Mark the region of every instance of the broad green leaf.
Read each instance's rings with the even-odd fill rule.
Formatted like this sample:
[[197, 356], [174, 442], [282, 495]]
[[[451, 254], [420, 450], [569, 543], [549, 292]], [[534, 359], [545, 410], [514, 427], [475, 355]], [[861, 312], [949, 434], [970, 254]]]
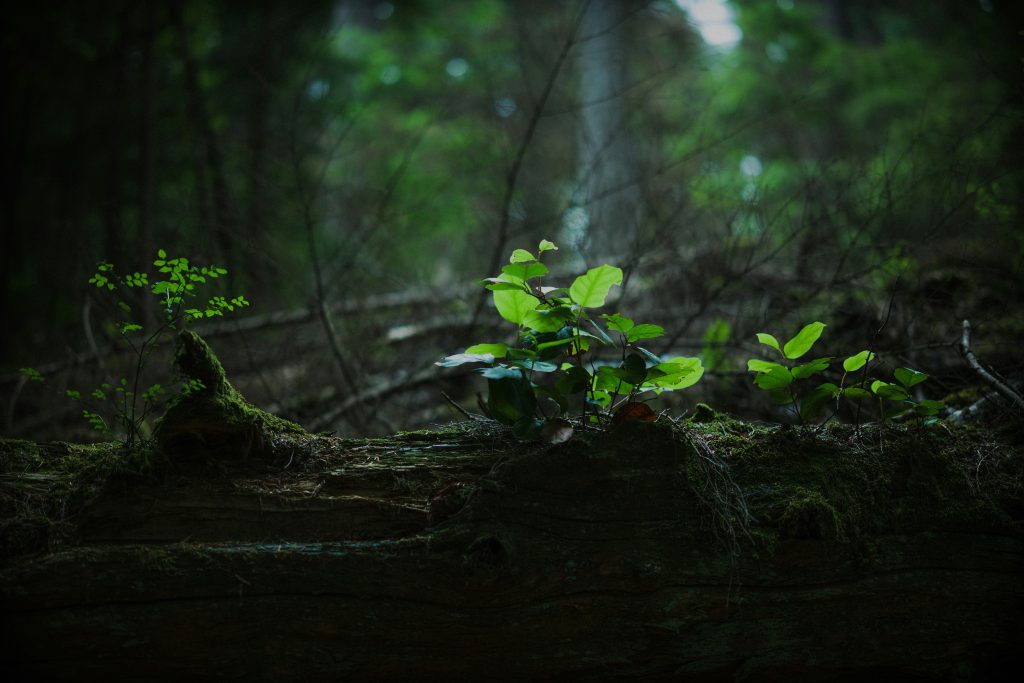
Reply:
[[693, 357], [678, 357], [656, 365], [652, 370], [663, 374], [657, 377], [653, 377], [648, 381], [658, 387], [670, 390], [680, 390], [696, 384], [704, 374], [704, 369], [701, 359]]
[[916, 370], [901, 367], [896, 369], [894, 373], [895, 378], [906, 388], [910, 388], [928, 379], [929, 376]]
[[557, 389], [563, 394], [568, 395], [579, 393], [589, 388], [593, 379], [590, 373], [586, 370], [578, 366], [570, 366], [556, 382]]
[[891, 400], [904, 400], [910, 397], [904, 387], [894, 384], [885, 382], [880, 380], [877, 380], [872, 383], [871, 388], [872, 392], [881, 397]]
[[778, 368], [786, 369], [781, 364], [774, 362], [766, 361], [758, 359], [750, 359], [747, 363], [748, 371], [757, 372], [768, 372]]
[[802, 400], [799, 407], [800, 415], [805, 419], [812, 419], [819, 416], [822, 409], [828, 400], [834, 398], [840, 389], [835, 384], [829, 383], [824, 383], [815, 389]]
[[843, 394], [848, 398], [855, 399], [860, 399], [871, 398], [872, 396], [870, 392], [860, 387], [848, 387], [843, 390]]
[[757, 333], [756, 336], [759, 342], [776, 350], [782, 353], [782, 350], [778, 341], [773, 335], [765, 333]]
[[157, 255], [159, 259], [165, 259], [167, 258], [167, 254], [164, 249], [158, 249]]
[[639, 324], [630, 329], [627, 335], [627, 341], [634, 342], [643, 339], [652, 339], [664, 336], [664, 330], [661, 326], [650, 324]]
[[603, 306], [611, 286], [621, 285], [623, 274], [620, 268], [605, 264], [588, 270], [586, 274], [577, 277], [570, 288], [570, 298], [576, 303], [585, 308], [595, 308]]
[[799, 358], [808, 352], [821, 335], [826, 325], [820, 322], [814, 322], [804, 327], [800, 332], [786, 343], [783, 349], [783, 353], [787, 358], [794, 359]]
[[843, 370], [848, 373], [857, 371], [864, 367], [866, 363], [874, 359], [875, 354], [867, 350], [864, 350], [856, 354], [845, 359], [843, 363]]
[[793, 376], [788, 369], [782, 366], [779, 366], [759, 373], [755, 376], [754, 381], [759, 388], [770, 391], [790, 386], [794, 380]]
[[508, 377], [499, 379], [488, 379], [488, 407], [492, 417], [502, 423], [512, 425], [524, 418], [533, 418], [536, 410], [536, 398], [531, 386], [525, 380]]
[[525, 292], [528, 287], [525, 283], [519, 282], [511, 282], [497, 278], [489, 278], [484, 281], [487, 282], [491, 282], [485, 286], [485, 288], [492, 291], [499, 291], [516, 290]]
[[528, 263], [518, 262], [502, 267], [503, 279], [508, 280], [516, 279], [520, 281], [525, 281], [532, 278], [545, 276], [549, 271], [547, 267], [540, 263]]
[[623, 378], [623, 370], [609, 365], [597, 366], [597, 373], [595, 383], [595, 388], [615, 393], [625, 394], [631, 391], [634, 386]]
[[562, 306], [551, 308], [542, 307], [535, 310], [529, 311], [524, 315], [522, 324], [537, 332], [546, 333], [559, 331], [572, 316], [571, 310], [567, 307]]
[[489, 354], [495, 359], [504, 358], [508, 350], [508, 345], [503, 343], [480, 343], [472, 346], [466, 349], [464, 354]]
[[544, 373], [556, 371], [559, 368], [555, 364], [543, 361], [528, 359], [521, 360], [508, 361], [511, 365], [525, 369]]
[[827, 369], [832, 358], [819, 358], [805, 364], [794, 367], [791, 372], [795, 379], [805, 379], [816, 373]]
[[614, 374], [626, 382], [633, 385], [638, 385], [642, 383], [647, 375], [647, 368], [642, 356], [634, 353], [628, 355], [620, 367], [616, 370]]
[[502, 290], [493, 292], [494, 303], [499, 313], [505, 320], [517, 324], [522, 324], [527, 313], [536, 309], [540, 302], [536, 297], [521, 290]]
[[634, 327], [634, 322], [630, 319], [623, 316], [617, 313], [601, 315], [601, 317], [605, 319], [608, 328], [625, 334]]
[[544, 238], [539, 244], [538, 249], [538, 253], [541, 254], [547, 251], [552, 250], [558, 250], [558, 247], [552, 242]]
[[511, 367], [504, 365], [499, 365], [488, 368], [480, 368], [477, 372], [488, 379], [493, 380], [512, 379], [518, 381], [522, 381], [525, 377], [521, 368], [515, 367]]
[[523, 249], [515, 249], [510, 256], [510, 263], [516, 264], [519, 263], [523, 263], [532, 261], [536, 261], [536, 257], [529, 252]]
[[443, 367], [453, 367], [468, 363], [473, 363], [480, 362], [489, 363], [495, 361], [495, 356], [490, 353], [468, 353], [458, 354], [445, 357], [442, 361], [438, 361], [434, 364]]

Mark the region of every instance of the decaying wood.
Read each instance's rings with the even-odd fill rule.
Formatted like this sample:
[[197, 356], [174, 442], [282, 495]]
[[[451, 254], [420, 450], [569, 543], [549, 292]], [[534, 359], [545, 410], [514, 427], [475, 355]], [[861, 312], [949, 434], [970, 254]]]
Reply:
[[[731, 471], [711, 487], [690, 438], [673, 426], [628, 423], [609, 433], [585, 432], [558, 446], [517, 444], [502, 432], [468, 422], [466, 427], [365, 441], [306, 436], [281, 440], [266, 458], [214, 463], [168, 461], [156, 476], [114, 478], [74, 518], [74, 542], [52, 553], [9, 559], [0, 572], [3, 671], [35, 679], [186, 680], [217, 677], [263, 680], [716, 680], [988, 680], [1024, 646], [1024, 540], [1019, 525], [1020, 497], [997, 495], [992, 483], [968, 481], [958, 463], [986, 444], [974, 441], [948, 447], [928, 431], [894, 428], [855, 444], [845, 432], [831, 440], [800, 430], [714, 423], [687, 427]], [[716, 500], [731, 485], [754, 517], [737, 552], [716, 539]], [[1021, 456], [1003, 446], [1006, 463]]]

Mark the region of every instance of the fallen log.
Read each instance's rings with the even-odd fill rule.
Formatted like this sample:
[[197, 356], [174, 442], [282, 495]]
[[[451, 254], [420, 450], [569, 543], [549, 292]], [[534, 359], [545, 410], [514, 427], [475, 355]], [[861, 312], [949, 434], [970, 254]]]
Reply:
[[910, 425], [804, 428], [743, 423], [701, 409], [691, 423], [625, 423], [607, 431], [583, 429], [561, 444], [519, 443], [495, 423], [475, 421], [383, 439], [341, 439], [307, 433], [243, 403], [200, 340], [189, 337], [178, 363], [203, 380], [206, 390], [176, 403], [160, 427], [162, 451], [125, 453], [117, 447], [0, 441], [0, 615], [0, 674], [7, 680], [182, 680], [235, 677], [248, 680], [371, 681], [448, 678], [482, 680], [997, 680], [1024, 647], [1024, 453], [986, 432]]
[[[225, 468], [167, 463], [159, 476], [111, 476], [73, 518], [74, 529], [50, 552], [9, 557], [2, 571], [3, 671], [30, 679], [133, 678], [161, 680], [225, 677], [265, 680], [389, 680], [449, 677], [498, 680], [587, 679], [780, 680], [944, 679], [959, 672], [987, 681], [1024, 646], [1024, 540], [1020, 532], [1019, 452], [971, 437], [893, 428], [859, 441], [850, 429], [816, 433], [715, 421], [685, 428], [628, 423], [613, 433], [586, 433], [558, 446], [519, 445], [478, 425], [363, 442], [304, 436], [280, 445], [270, 461], [238, 461]], [[710, 472], [698, 464], [697, 439], [721, 457], [752, 516], [733, 547], [714, 536], [717, 499], [704, 497]], [[971, 480], [971, 452], [979, 446], [1002, 451], [1001, 466]], [[58, 459], [60, 446], [36, 447], [36, 460]], [[5, 469], [21, 457], [8, 445]]]

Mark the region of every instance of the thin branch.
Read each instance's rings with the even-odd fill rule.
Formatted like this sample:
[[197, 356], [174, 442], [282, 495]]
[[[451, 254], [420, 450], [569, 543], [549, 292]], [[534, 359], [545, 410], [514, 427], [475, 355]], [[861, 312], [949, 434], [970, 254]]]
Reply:
[[1024, 397], [993, 373], [983, 367], [970, 347], [971, 327], [969, 320], [964, 319], [962, 323], [961, 351], [966, 361], [975, 372], [998, 392], [1017, 406], [1020, 410], [1024, 411]]

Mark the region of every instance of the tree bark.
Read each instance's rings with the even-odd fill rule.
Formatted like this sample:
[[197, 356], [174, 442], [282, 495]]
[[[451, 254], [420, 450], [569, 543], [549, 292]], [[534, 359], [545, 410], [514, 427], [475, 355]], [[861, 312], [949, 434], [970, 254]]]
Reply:
[[639, 206], [638, 186], [633, 182], [636, 176], [633, 143], [628, 120], [625, 94], [626, 76], [626, 50], [622, 34], [631, 9], [630, 3], [622, 0], [589, 0], [583, 17], [579, 53], [581, 112], [579, 148], [579, 203], [589, 218], [583, 235], [577, 236], [579, 249], [587, 265], [591, 266], [606, 262], [625, 263], [635, 249]]
[[[748, 442], [749, 426], [725, 423], [679, 429], [633, 423], [604, 434], [585, 433], [560, 446], [516, 445], [507, 435], [486, 427], [409, 434], [389, 440], [342, 440], [308, 436], [281, 444], [271, 460], [222, 463], [213, 468], [173, 465], [161, 480], [113, 480], [77, 517], [76, 544], [58, 552], [9, 561], [0, 573], [0, 608], [4, 615], [2, 669], [48, 680], [110, 676], [162, 680], [227, 677], [263, 680], [400, 680], [448, 677], [472, 680], [866, 680], [990, 680], [1024, 645], [1024, 539], [1010, 509], [1020, 510], [1020, 492], [1003, 499], [965, 479], [960, 467], [980, 445], [967, 437], [952, 449], [910, 430], [886, 433], [882, 452], [873, 437], [863, 448], [790, 429], [765, 429]], [[722, 546], [709, 529], [725, 528], [710, 489], [734, 485], [756, 519], [739, 546]]]

